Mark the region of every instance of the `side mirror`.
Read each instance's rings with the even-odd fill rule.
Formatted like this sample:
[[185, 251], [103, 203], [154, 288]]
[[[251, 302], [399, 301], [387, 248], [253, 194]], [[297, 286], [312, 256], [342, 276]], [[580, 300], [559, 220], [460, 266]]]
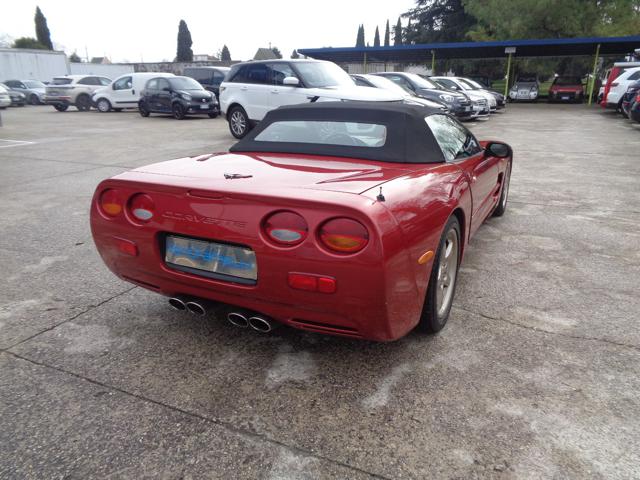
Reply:
[[283, 80], [283, 85], [292, 86], [299, 86], [300, 83], [298, 78], [294, 77], [285, 77]]
[[499, 142], [491, 142], [486, 145], [485, 150], [485, 156], [491, 156], [499, 158], [507, 158], [511, 156], [512, 152], [511, 148], [507, 144]]

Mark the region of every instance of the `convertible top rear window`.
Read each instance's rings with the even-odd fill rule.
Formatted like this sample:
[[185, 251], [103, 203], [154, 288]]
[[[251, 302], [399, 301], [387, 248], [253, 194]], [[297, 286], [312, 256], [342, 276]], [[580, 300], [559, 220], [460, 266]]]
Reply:
[[368, 123], [307, 120], [300, 120], [296, 121], [278, 121], [270, 124], [254, 138], [256, 142], [275, 142], [304, 143], [345, 146], [356, 146], [372, 148], [383, 146], [386, 140], [387, 128], [383, 125]]
[[268, 113], [258, 126], [244, 138], [230, 148], [230, 152], [283, 153], [352, 158], [385, 162], [421, 164], [426, 163], [444, 163], [445, 156], [424, 117], [441, 113], [440, 109], [400, 103], [382, 102], [348, 102], [319, 102], [281, 107]]

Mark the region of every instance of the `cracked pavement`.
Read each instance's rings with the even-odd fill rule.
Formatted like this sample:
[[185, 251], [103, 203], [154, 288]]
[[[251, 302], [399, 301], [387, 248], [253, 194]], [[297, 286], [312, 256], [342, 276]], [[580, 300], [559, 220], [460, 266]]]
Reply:
[[493, 478], [637, 478], [640, 466], [640, 332], [638, 328], [640, 264], [640, 157], [640, 128], [598, 108], [572, 105], [510, 105], [507, 112], [469, 126], [480, 137], [509, 141], [515, 152], [509, 207], [504, 217], [487, 221], [473, 239], [461, 267], [454, 307], [447, 327], [437, 336], [414, 334], [394, 343], [380, 344], [316, 335], [283, 328], [268, 336], [235, 328], [212, 317], [205, 320], [169, 309], [164, 298], [116, 279], [103, 265], [92, 244], [88, 221], [89, 202], [99, 180], [133, 167], [182, 156], [224, 150], [234, 143], [222, 119], [141, 118], [137, 113], [57, 112], [48, 106], [4, 110], [0, 138], [34, 142], [0, 150], [0, 229], [1, 290], [0, 309], [0, 478], [236, 478], [240, 479]]

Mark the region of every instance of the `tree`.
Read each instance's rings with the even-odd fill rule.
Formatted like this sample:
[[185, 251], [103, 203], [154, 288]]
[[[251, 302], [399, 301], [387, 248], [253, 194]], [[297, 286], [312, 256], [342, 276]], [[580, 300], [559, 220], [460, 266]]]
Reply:
[[[465, 5], [471, 2], [467, 0], [448, 0], [416, 0], [416, 6], [403, 15], [413, 21], [413, 25], [406, 30], [406, 43], [456, 42], [464, 40], [468, 32], [476, 23], [474, 17], [465, 11]], [[478, 0], [478, 3], [488, 4], [495, 3], [495, 0]], [[522, 22], [524, 18], [522, 14], [517, 14], [518, 20]], [[525, 0], [531, 3], [537, 0]]]
[[290, 57], [292, 59], [299, 59], [300, 57], [300, 56], [297, 51], [297, 50], [294, 49]]
[[384, 39], [384, 46], [390, 46], [390, 29], [389, 20], [387, 19], [386, 23]]
[[365, 47], [365, 37], [364, 26], [361, 24], [358, 29], [356, 44], [356, 47], [359, 48]]
[[20, 37], [13, 42], [12, 48], [33, 49], [38, 49], [47, 50], [47, 47], [38, 42], [35, 38], [29, 37]]
[[374, 38], [374, 47], [380, 47], [380, 36], [378, 26], [376, 26], [376, 28]]
[[81, 59], [75, 51], [69, 56], [69, 61], [75, 63], [81, 63]]
[[271, 48], [272, 51], [276, 57], [276, 58], [280, 59], [283, 58], [282, 54], [278, 47], [276, 46], [275, 46]]
[[177, 51], [176, 62], [193, 62], [193, 52], [191, 48], [193, 42], [192, 41], [190, 33], [186, 23], [184, 20], [180, 20], [178, 33], [177, 40]]
[[401, 45], [403, 44], [402, 35], [402, 29], [401, 18], [399, 17], [396, 25], [394, 28], [394, 45], [396, 46]]
[[47, 25], [47, 21], [45, 17], [39, 7], [36, 7], [36, 12], [34, 17], [36, 34], [37, 41], [47, 49], [49, 50], [53, 50], [52, 42], [50, 36], [50, 32]]
[[222, 48], [220, 56], [220, 60], [224, 62], [231, 62], [231, 57], [230, 52], [228, 48], [225, 43]]

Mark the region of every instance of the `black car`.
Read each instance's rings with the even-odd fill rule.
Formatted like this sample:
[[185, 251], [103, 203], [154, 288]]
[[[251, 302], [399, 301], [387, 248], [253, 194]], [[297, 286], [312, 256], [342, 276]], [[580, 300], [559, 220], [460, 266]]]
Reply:
[[640, 81], [636, 81], [630, 85], [625, 93], [622, 98], [622, 111], [625, 116], [630, 117], [629, 113], [633, 105], [637, 100], [637, 98], [640, 94]]
[[629, 118], [634, 121], [640, 123], [640, 92], [636, 97], [634, 102], [631, 105], [629, 109], [628, 114]]
[[188, 67], [184, 69], [184, 76], [190, 77], [197, 81], [207, 90], [214, 93], [219, 101], [219, 88], [226, 75], [230, 71], [230, 67], [216, 67], [205, 66], [201, 67]]
[[214, 94], [207, 91], [197, 82], [192, 78], [181, 76], [173, 77], [159, 77], [150, 79], [141, 93], [139, 104], [139, 112], [143, 117], [147, 117], [152, 113], [170, 113], [177, 119], [181, 119], [190, 114], [207, 114], [211, 118], [217, 117], [220, 112], [218, 100]]
[[442, 88], [430, 80], [413, 73], [397, 72], [379, 72], [374, 74], [387, 78], [419, 97], [438, 102], [443, 103], [447, 106], [451, 114], [460, 119], [468, 119], [474, 117], [473, 104], [466, 94]]

